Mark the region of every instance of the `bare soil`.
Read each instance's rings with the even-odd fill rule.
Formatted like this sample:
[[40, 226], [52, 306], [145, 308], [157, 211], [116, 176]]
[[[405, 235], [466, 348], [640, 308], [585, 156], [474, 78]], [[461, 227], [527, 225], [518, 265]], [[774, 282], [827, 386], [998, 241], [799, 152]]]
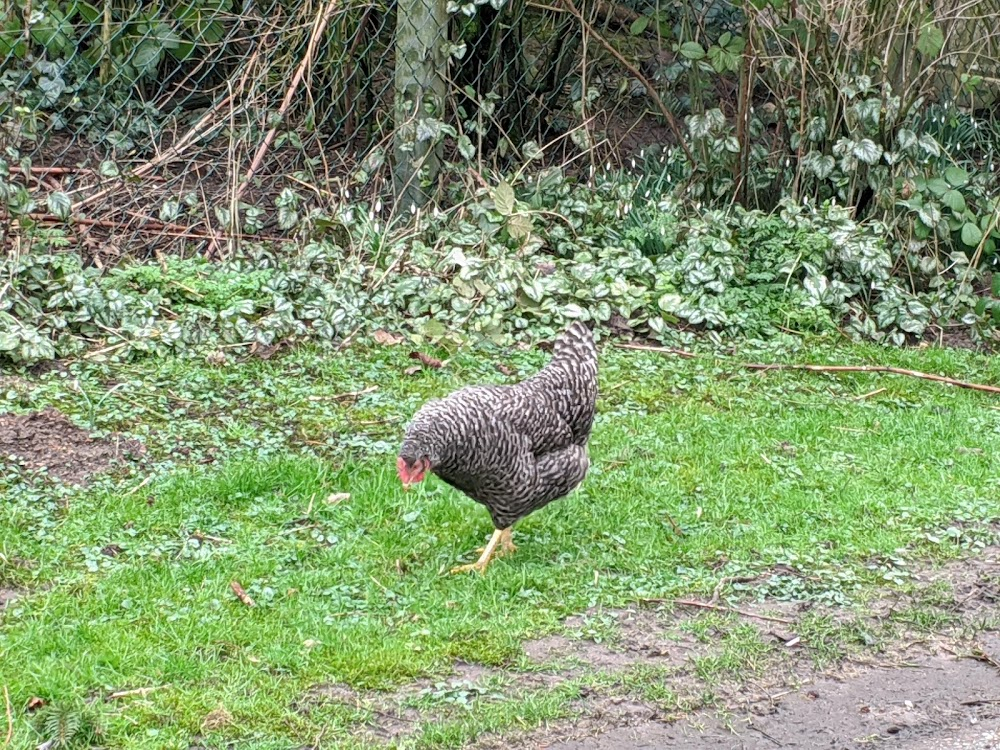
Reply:
[[640, 747], [669, 747], [673, 750], [764, 750], [777, 747], [798, 748], [835, 748], [839, 750], [862, 750], [873, 745], [908, 747], [914, 739], [942, 739], [986, 720], [1000, 720], [1000, 705], [988, 702], [1000, 694], [1000, 675], [994, 667], [974, 661], [943, 657], [926, 657], [905, 667], [864, 669], [852, 674], [816, 679], [777, 698], [764, 698], [722, 717], [716, 712], [700, 712], [674, 723], [651, 720], [630, 726], [619, 726], [597, 736], [559, 741], [547, 746], [564, 750], [615, 750]]
[[[717, 614], [704, 608], [639, 606], [619, 611], [591, 612], [566, 620], [564, 632], [525, 643], [523, 661], [502, 669], [458, 663], [450, 677], [421, 680], [391, 692], [357, 691], [338, 685], [317, 686], [299, 705], [303, 712], [324, 701], [345, 704], [368, 712], [367, 739], [377, 744], [397, 745], [418, 734], [422, 723], [460, 719], [464, 709], [439, 701], [429, 708], [419, 700], [430, 692], [440, 697], [464, 691], [472, 701], [518, 697], [574, 681], [579, 687], [572, 717], [529, 732], [482, 736], [468, 747], [480, 750], [520, 747], [583, 750], [668, 747], [672, 750], [769, 750], [773, 748], [829, 748], [833, 750], [863, 750], [874, 746], [915, 750], [1000, 750], [1000, 548], [988, 548], [972, 558], [919, 573], [913, 594], [895, 593], [869, 603], [861, 613], [832, 608], [819, 612], [836, 624], [859, 624], [874, 633], [892, 631], [892, 637], [850, 650], [847, 657], [818, 667], [812, 644], [796, 632], [807, 611], [817, 615], [817, 608], [789, 602], [740, 602], [739, 622], [754, 624], [761, 642], [771, 646], [762, 662], [736, 675], [723, 669], [709, 675], [698, 666], [722, 653], [727, 633], [696, 628], [703, 618]], [[598, 643], [580, 636], [587, 618], [614, 619], [614, 641]], [[910, 628], [906, 623], [911, 608], [930, 608], [947, 624], [934, 628]], [[652, 696], [627, 677], [652, 668], [661, 691]]]
[[71, 423], [67, 417], [51, 406], [43, 410], [27, 414], [0, 414], [0, 466], [13, 464], [23, 469], [35, 472], [44, 472], [50, 477], [68, 484], [84, 484], [93, 476], [125, 461], [142, 455], [145, 449], [141, 442], [114, 435], [107, 437], [97, 437]]

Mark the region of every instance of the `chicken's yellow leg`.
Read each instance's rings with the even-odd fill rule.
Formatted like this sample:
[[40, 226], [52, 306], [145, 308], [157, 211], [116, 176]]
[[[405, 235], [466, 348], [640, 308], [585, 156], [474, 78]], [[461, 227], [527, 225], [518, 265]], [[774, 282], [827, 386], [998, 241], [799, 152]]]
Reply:
[[516, 551], [517, 548], [512, 541], [512, 528], [508, 527], [501, 532], [500, 544], [501, 548], [498, 555], [511, 554]]
[[489, 542], [483, 550], [481, 556], [475, 563], [458, 566], [451, 569], [451, 573], [460, 573], [464, 572], [475, 571], [481, 574], [484, 573], [487, 566], [494, 555], [497, 545], [500, 544], [502, 552], [512, 552], [515, 548], [511, 540], [512, 533], [509, 527], [506, 529], [494, 531]]
[[[501, 535], [499, 541], [499, 549], [494, 550], [494, 557], [500, 557], [515, 552], [517, 548], [512, 541], [512, 527], [501, 530]], [[480, 554], [484, 553], [486, 547], [476, 548], [476, 553]]]

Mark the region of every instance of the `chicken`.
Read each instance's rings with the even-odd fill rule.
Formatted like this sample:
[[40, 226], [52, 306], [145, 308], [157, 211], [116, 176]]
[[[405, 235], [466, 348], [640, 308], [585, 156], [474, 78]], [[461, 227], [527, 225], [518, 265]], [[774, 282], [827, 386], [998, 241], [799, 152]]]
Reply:
[[424, 479], [429, 471], [487, 508], [496, 529], [476, 563], [455, 567], [452, 572], [476, 571], [483, 574], [493, 555], [513, 552], [512, 527], [515, 522], [554, 500], [567, 495], [582, 482], [589, 468], [587, 445], [593, 423], [597, 393], [597, 351], [590, 331], [581, 322], [575, 322], [556, 340], [551, 361], [535, 375], [513, 386], [467, 386], [444, 398], [428, 402], [416, 414], [409, 425], [397, 459], [397, 471], [405, 489]]

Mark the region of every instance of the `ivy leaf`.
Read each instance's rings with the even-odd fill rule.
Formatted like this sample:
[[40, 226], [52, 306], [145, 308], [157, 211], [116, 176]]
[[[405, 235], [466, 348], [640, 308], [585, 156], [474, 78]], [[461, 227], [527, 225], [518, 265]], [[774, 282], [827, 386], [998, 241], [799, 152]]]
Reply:
[[116, 163], [112, 161], [107, 160], [100, 163], [99, 170], [100, 174], [104, 177], [119, 177], [120, 171]]
[[962, 228], [961, 233], [961, 241], [968, 247], [977, 247], [982, 240], [983, 234], [979, 227], [974, 222], [966, 222]]
[[505, 181], [501, 181], [492, 192], [493, 201], [497, 212], [505, 216], [510, 216], [514, 213], [515, 203], [515, 195], [513, 189], [510, 184]]
[[835, 166], [835, 161], [832, 155], [824, 155], [818, 151], [810, 151], [803, 159], [802, 166], [815, 174], [820, 179], [825, 179], [829, 177]]
[[954, 212], [958, 214], [964, 213], [966, 209], [966, 203], [964, 197], [958, 190], [952, 189], [944, 193], [942, 197], [943, 203], [949, 207]]
[[707, 115], [692, 115], [688, 117], [688, 127], [693, 138], [703, 138], [710, 134], [712, 125]]
[[941, 155], [941, 147], [934, 138], [930, 134], [924, 133], [919, 138], [919, 144], [922, 150], [923, 150], [928, 154], [936, 157]]
[[941, 29], [932, 23], [926, 23], [920, 30], [916, 45], [917, 50], [926, 57], [936, 57], [940, 52], [944, 44], [944, 35]]
[[633, 21], [630, 27], [630, 33], [634, 36], [639, 36], [648, 28], [650, 20], [649, 16], [644, 15]]
[[69, 218], [72, 205], [70, 198], [66, 193], [59, 191], [48, 194], [47, 203], [49, 211], [60, 219], [65, 220]]
[[521, 150], [523, 155], [526, 159], [531, 160], [542, 158], [544, 154], [543, 150], [538, 145], [536, 141], [528, 140], [522, 143]]
[[169, 223], [174, 221], [180, 215], [180, 201], [176, 198], [169, 198], [162, 203], [159, 213], [160, 220]]
[[866, 138], [856, 144], [852, 150], [854, 155], [858, 160], [871, 165], [877, 163], [882, 156], [883, 150], [880, 146], [870, 139]]
[[468, 136], [464, 134], [458, 137], [457, 146], [460, 153], [465, 159], [471, 159], [475, 156], [476, 150], [471, 140]]
[[163, 46], [157, 39], [146, 39], [137, 46], [133, 55], [131, 61], [140, 74], [152, 73], [159, 64], [162, 58]]
[[19, 344], [19, 339], [15, 334], [8, 332], [0, 331], [0, 351], [11, 351], [17, 348]]
[[901, 128], [898, 133], [897, 139], [899, 147], [904, 150], [908, 149], [917, 144], [917, 136], [913, 131], [906, 128]]
[[967, 184], [969, 179], [969, 175], [967, 171], [959, 167], [952, 166], [945, 170], [944, 176], [948, 183], [954, 187], [961, 187]]
[[530, 235], [532, 227], [532, 221], [529, 215], [522, 213], [517, 213], [509, 218], [507, 224], [508, 232], [512, 239], [519, 240], [524, 239]]
[[657, 304], [660, 310], [664, 312], [669, 313], [679, 310], [683, 305], [683, 300], [681, 296], [677, 294], [668, 293], [661, 296], [658, 300]]
[[923, 224], [930, 228], [936, 227], [941, 220], [941, 213], [936, 204], [931, 203], [923, 206], [918, 210], [918, 216]]

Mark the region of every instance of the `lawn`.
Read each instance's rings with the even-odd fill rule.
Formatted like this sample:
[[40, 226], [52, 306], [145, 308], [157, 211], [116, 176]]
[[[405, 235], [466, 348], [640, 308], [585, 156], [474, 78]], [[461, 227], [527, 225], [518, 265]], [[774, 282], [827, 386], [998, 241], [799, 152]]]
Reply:
[[[985, 383], [1000, 383], [1000, 363], [986, 356], [945, 349], [898, 350], [817, 342], [788, 352], [766, 347], [689, 358], [603, 348], [599, 413], [591, 444], [592, 470], [581, 489], [518, 524], [516, 555], [494, 562], [485, 576], [445, 574], [456, 563], [470, 561], [492, 529], [486, 511], [433, 478], [407, 494], [396, 481], [393, 454], [406, 420], [424, 399], [470, 381], [512, 382], [496, 365], [523, 375], [545, 362], [545, 354], [484, 350], [438, 352], [446, 366], [416, 371], [405, 347], [357, 348], [335, 354], [300, 348], [265, 359], [210, 364], [194, 358], [114, 364], [81, 361], [47, 374], [0, 377], [0, 411], [27, 412], [54, 405], [82, 428], [139, 438], [146, 455], [80, 489], [63, 488], [8, 464], [0, 478], [0, 589], [15, 597], [0, 612], [0, 684], [9, 692], [14, 748], [32, 748], [64, 731], [68, 747], [141, 748], [363, 746], [381, 719], [368, 703], [318, 699], [338, 690], [354, 696], [427, 685], [407, 695], [414, 725], [398, 743], [416, 747], [456, 747], [485, 732], [522, 731], [573, 713], [575, 700], [598, 676], [579, 674], [550, 690], [518, 688], [519, 675], [539, 668], [525, 657], [524, 642], [552, 633], [615, 642], [615, 620], [601, 614], [650, 599], [707, 598], [721, 590], [723, 604], [762, 600], [805, 602], [851, 611], [889, 588], [906, 589], [914, 569], [969, 555], [996, 541], [1000, 401], [989, 395], [898, 376], [748, 371], [739, 365], [746, 360], [897, 365]], [[499, 667], [488, 681], [464, 692], [435, 687], [458, 663]], [[735, 646], [705, 668], [706, 701], [711, 703], [712, 673], [738, 674], [761, 655]], [[655, 672], [631, 673], [637, 695], [670, 694], [669, 679]], [[835, 659], [846, 645], [819, 635], [805, 645], [814, 660]], [[247, 606], [230, 588], [236, 580], [256, 606]], [[446, 704], [444, 714], [419, 713]]]

